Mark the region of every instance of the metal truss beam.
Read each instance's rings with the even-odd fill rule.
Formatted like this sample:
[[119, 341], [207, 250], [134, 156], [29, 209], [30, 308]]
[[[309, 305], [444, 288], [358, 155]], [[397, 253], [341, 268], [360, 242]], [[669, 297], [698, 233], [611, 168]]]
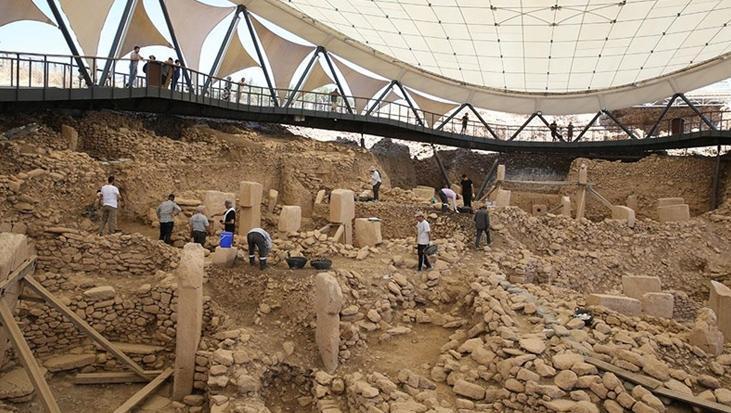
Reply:
[[298, 80], [294, 88], [291, 92], [284, 106], [286, 108], [291, 105], [300, 89], [312, 70], [312, 67], [317, 63], [320, 53], [324, 50], [319, 45], [308, 62], [306, 67], [304, 71]]
[[278, 98], [274, 89], [272, 81], [264, 59], [260, 44], [250, 19], [251, 19], [247, 8], [243, 6], [242, 13], [245, 21], [253, 44], [255, 49], [260, 66], [262, 70], [275, 107], [279, 106]]
[[[541, 112], [537, 112], [536, 115], [549, 130], [549, 131], [552, 135], [551, 137], [553, 138], [553, 131], [551, 131], [551, 127], [549, 122], [544, 117]], [[565, 142], [564, 137], [563, 139], [562, 135], [557, 132], [556, 133], [557, 137], [560, 141]]]
[[401, 83], [397, 81], [393, 84], [396, 86], [400, 89], [402, 94], [410, 107], [415, 116], [417, 121], [420, 126], [424, 126], [425, 125], [409, 95], [403, 87]]
[[204, 93], [208, 90], [212, 83], [214, 77], [219, 68], [225, 54], [229, 47], [238, 23], [240, 14], [243, 6], [237, 6], [219, 49], [215, 58], [208, 77], [205, 82], [203, 88]]
[[326, 49], [323, 48], [323, 55], [331, 72], [342, 97], [345, 103], [347, 109], [350, 114], [353, 114], [354, 112], [350, 104], [337, 72], [336, 73], [335, 67]]
[[[127, 0], [114, 38], [110, 48], [107, 61], [98, 82], [101, 87], [106, 82], [122, 41], [126, 36], [129, 25], [131, 13], [138, 4], [138, 0]], [[128, 79], [128, 83], [132, 86], [134, 79]]]
[[638, 137], [623, 124], [617, 120], [615, 116], [609, 111], [606, 109], [602, 109], [602, 113], [606, 115], [616, 124], [632, 139], [636, 140]]
[[685, 95], [681, 93], [677, 95], [697, 114], [710, 129], [714, 131], [718, 130], [717, 128], [703, 113], [699, 111], [697, 107], [685, 97]]
[[577, 142], [582, 139], [582, 138], [585, 134], [594, 124], [602, 114], [602, 112], [601, 111], [596, 113], [590, 122], [585, 126], [581, 132], [573, 142]]
[[171, 20], [164, 0], [159, 0], [160, 7], [162, 11], [169, 33], [172, 39], [173, 45], [179, 60], [181, 64], [181, 70], [186, 83], [190, 91], [194, 90], [188, 71], [186, 70], [187, 64], [181, 49]]
[[379, 96], [375, 101], [368, 109], [365, 114], [365, 116], [369, 116], [378, 106], [380, 103], [387, 95], [392, 89], [396, 81], [391, 81], [389, 84]]
[[92, 78], [90, 75], [85, 63], [80, 54], [63, 19], [63, 18], [54, 0], [46, 0], [58, 25], [78, 67], [78, 69], [87, 85], [91, 88], [94, 84]]
[[647, 134], [647, 138], [651, 138], [655, 133], [661, 122], [676, 100], [679, 96], [678, 94], [674, 94], [665, 106], [663, 110], [655, 123]]
[[536, 112], [532, 114], [531, 115], [516, 131], [508, 140], [513, 141], [523, 130], [538, 114]]

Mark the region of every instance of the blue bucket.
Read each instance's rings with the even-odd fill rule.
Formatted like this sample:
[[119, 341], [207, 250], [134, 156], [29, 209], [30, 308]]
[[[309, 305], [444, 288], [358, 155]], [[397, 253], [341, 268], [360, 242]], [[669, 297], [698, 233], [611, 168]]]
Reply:
[[223, 231], [220, 235], [219, 247], [224, 248], [231, 248], [233, 243], [233, 237], [234, 233], [230, 232]]

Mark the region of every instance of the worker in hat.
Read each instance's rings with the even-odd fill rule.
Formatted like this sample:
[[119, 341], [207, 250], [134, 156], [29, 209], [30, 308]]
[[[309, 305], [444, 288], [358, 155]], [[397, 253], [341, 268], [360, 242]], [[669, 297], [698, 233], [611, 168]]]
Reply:
[[417, 246], [418, 264], [417, 271], [422, 271], [424, 267], [431, 269], [432, 267], [425, 252], [431, 241], [430, 229], [430, 225], [421, 211], [416, 214], [417, 226], [416, 224], [417, 233], [416, 240]]

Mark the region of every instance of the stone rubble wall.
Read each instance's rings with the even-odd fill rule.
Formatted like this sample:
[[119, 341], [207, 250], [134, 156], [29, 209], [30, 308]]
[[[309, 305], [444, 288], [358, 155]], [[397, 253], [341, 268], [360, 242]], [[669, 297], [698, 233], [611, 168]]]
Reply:
[[58, 227], [48, 227], [44, 237], [37, 240], [39, 270], [57, 273], [82, 272], [91, 274], [102, 273], [107, 276], [125, 277], [150, 275], [159, 270], [170, 271], [176, 267], [179, 255], [178, 250], [140, 234], [118, 234], [102, 237], [70, 228]]

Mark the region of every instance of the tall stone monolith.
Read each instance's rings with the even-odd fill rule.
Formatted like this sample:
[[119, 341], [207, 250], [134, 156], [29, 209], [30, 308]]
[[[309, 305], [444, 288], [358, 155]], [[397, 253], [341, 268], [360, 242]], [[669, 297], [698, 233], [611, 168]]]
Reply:
[[316, 341], [323, 364], [326, 371], [331, 372], [335, 371], [338, 366], [338, 362], [340, 338], [340, 312], [343, 302], [343, 295], [340, 287], [336, 279], [329, 273], [319, 273], [315, 279], [315, 285], [314, 300], [317, 319], [316, 328]]
[[176, 271], [178, 296], [177, 306], [176, 353], [174, 368], [173, 399], [179, 401], [185, 396], [191, 394], [193, 387], [196, 354], [201, 336], [203, 308], [203, 294], [202, 285], [204, 274], [204, 250], [202, 246], [196, 243], [187, 243], [183, 249], [179, 263]]

